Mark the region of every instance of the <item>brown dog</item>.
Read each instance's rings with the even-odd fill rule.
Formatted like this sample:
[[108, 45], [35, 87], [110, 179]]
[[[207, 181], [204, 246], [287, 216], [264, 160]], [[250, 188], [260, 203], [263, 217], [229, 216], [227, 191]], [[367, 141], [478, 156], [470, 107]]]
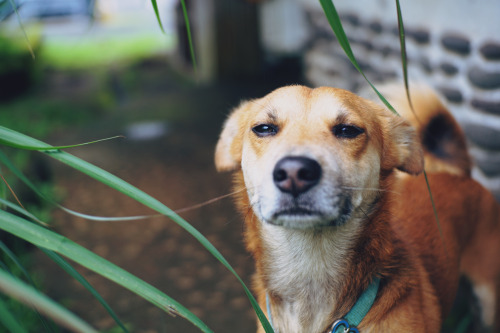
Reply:
[[[236, 170], [236, 189], [247, 188], [237, 203], [246, 221], [246, 243], [256, 262], [255, 286], [261, 308], [266, 309], [266, 300], [275, 330], [284, 333], [329, 333], [333, 323], [347, 314], [374, 279], [381, 279], [374, 304], [358, 326], [360, 332], [438, 332], [454, 301], [460, 274], [464, 274], [471, 282], [481, 305], [483, 324], [498, 331], [500, 272], [500, 208], [492, 195], [470, 177], [471, 166], [462, 133], [455, 121], [432, 92], [421, 88], [411, 96], [417, 116], [412, 116], [403, 92], [391, 100], [407, 121], [376, 104], [343, 90], [325, 87], [314, 89], [301, 86], [291, 86], [276, 90], [263, 98], [243, 103], [228, 117], [217, 146], [215, 159], [218, 170]], [[424, 155], [430, 184], [440, 223], [438, 227], [423, 175]]]

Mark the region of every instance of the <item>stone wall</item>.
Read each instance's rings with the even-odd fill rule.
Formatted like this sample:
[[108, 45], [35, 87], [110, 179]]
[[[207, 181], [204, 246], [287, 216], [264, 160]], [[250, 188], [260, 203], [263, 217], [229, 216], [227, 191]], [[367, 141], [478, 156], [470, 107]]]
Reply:
[[[405, 24], [410, 80], [427, 83], [436, 88], [442, 94], [468, 136], [471, 154], [477, 165], [473, 175], [500, 199], [500, 18], [500, 2], [495, 0], [472, 1], [464, 0], [421, 0], [417, 1], [401, 1], [403, 17]], [[356, 57], [369, 79], [375, 83], [400, 79], [402, 75], [400, 51], [395, 4], [393, 0], [370, 0], [342, 1], [336, 0], [335, 4]], [[306, 30], [310, 32], [308, 43], [303, 48], [306, 78], [312, 86], [328, 85], [345, 88], [355, 92], [367, 87], [364, 79], [352, 66], [337, 42], [317, 0], [302, 0], [298, 2], [303, 9], [307, 24]]]

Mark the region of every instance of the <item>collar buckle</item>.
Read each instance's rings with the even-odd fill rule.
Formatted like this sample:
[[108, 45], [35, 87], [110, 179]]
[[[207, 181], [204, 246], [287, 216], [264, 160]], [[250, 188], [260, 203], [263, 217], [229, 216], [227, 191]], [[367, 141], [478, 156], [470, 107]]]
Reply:
[[[339, 319], [334, 322], [331, 329], [328, 333], [359, 333], [359, 330], [354, 326], [350, 326], [347, 320], [343, 319]], [[339, 331], [340, 327], [344, 327], [344, 331]]]

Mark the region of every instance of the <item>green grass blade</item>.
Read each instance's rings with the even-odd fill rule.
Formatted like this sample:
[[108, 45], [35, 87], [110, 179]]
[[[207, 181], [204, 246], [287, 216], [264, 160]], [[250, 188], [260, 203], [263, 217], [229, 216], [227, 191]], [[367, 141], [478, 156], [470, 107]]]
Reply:
[[4, 211], [0, 211], [0, 229], [12, 234], [29, 242], [39, 247], [42, 247], [62, 255], [120, 285], [142, 297], [166, 312], [184, 317], [204, 332], [212, 332], [203, 322], [183, 306], [179, 303], [156, 288], [94, 253], [77, 244], [65, 237]]
[[[183, 12], [184, 20], [186, 25], [186, 29], [189, 47], [190, 49], [190, 55], [193, 66], [194, 71], [196, 74], [197, 70], [197, 66], [194, 48], [192, 39], [192, 35], [191, 31], [190, 22], [188, 15], [187, 8], [185, 2], [185, 0], [181, 0], [181, 4]], [[151, 0], [151, 3], [155, 12], [159, 25], [163, 33], [165, 33], [161, 20], [156, 0]]]
[[120, 138], [125, 138], [122, 136], [116, 136], [92, 141], [79, 144], [60, 146], [54, 146], [44, 145], [40, 142], [36, 142], [34, 146], [26, 145], [22, 145], [14, 143], [10, 138], [13, 134], [15, 137], [14, 131], [6, 127], [0, 126], [0, 144], [3, 145], [15, 148], [27, 150], [43, 151], [46, 150], [58, 150], [72, 148], [101, 142], [115, 139]]
[[15, 3], [14, 0], [9, 0], [12, 7], [15, 13], [18, 20], [19, 26], [20, 26], [23, 33], [30, 53], [33, 59], [35, 59], [35, 55], [29, 39], [25, 29], [18, 11], [18, 8]]
[[31, 138], [29, 140], [23, 139], [19, 134], [21, 133], [2, 126], [0, 126], [0, 145], [8, 146], [10, 147], [22, 149], [39, 150], [46, 150], [55, 149], [55, 148], [41, 141]]
[[190, 53], [191, 59], [195, 73], [197, 72], [197, 67], [196, 60], [193, 43], [192, 39], [192, 35], [190, 25], [187, 8], [185, 2], [185, 0], [181, 0], [181, 4], [183, 12], [185, 22], [186, 26], [186, 30], [187, 34], [190, 51]]
[[[121, 179], [102, 169], [63, 151], [46, 149], [52, 146], [15, 131], [9, 130], [7, 138], [2, 138], [10, 145], [33, 146], [38, 146], [42, 147], [47, 155], [80, 171], [110, 187], [130, 197], [161, 214], [166, 216], [178, 224], [194, 237], [217, 259], [235, 276], [242, 286], [266, 332], [269, 333], [273, 332], [272, 328], [257, 302], [246, 285], [233, 268], [216, 248], [197, 230], [177, 214], [156, 199]], [[2, 135], [2, 127], [0, 127], [0, 138]]]
[[[114, 222], [133, 221], [142, 220], [148, 218], [162, 216], [158, 214], [154, 215], [129, 216], [115, 217], [107, 217], [84, 214], [70, 209], [63, 206], [54, 201], [53, 199], [40, 192], [36, 186], [18, 169], [2, 151], [0, 151], [0, 162], [4, 164], [13, 174], [33, 191], [37, 195], [41, 198], [70, 214], [84, 219], [102, 222]], [[6, 200], [0, 198], [0, 203], [44, 226], [48, 224], [40, 220], [35, 216], [29, 212], [15, 204]]]
[[45, 223], [39, 219], [37, 217], [26, 210], [15, 204], [9, 201], [0, 198], [0, 204], [4, 205], [4, 207], [7, 207], [20, 214], [32, 220], [37, 223], [41, 224], [42, 225], [46, 225], [46, 223]]
[[124, 332], [129, 332], [116, 314], [109, 305], [88, 281], [78, 272], [65, 260], [55, 252], [48, 250], [44, 248], [39, 248], [65, 271], [81, 284], [85, 288], [96, 298], [120, 327]]
[[387, 108], [393, 112], [393, 113], [397, 114], [396, 110], [393, 107], [385, 98], [376, 88], [366, 76], [362, 70], [353, 53], [348, 40], [341, 23], [340, 18], [336, 10], [332, 0], [319, 0], [324, 12], [331, 27], [335, 34], [340, 45], [353, 65], [364, 78]]
[[4, 271], [0, 269], [0, 290], [5, 294], [31, 307], [53, 319], [61, 325], [75, 332], [96, 333], [98, 332], [95, 330], [86, 323], [63, 307], [47, 297], [32, 287], [28, 285]]
[[35, 284], [31, 277], [27, 271], [21, 263], [17, 257], [4, 243], [4, 242], [0, 241], [0, 250], [4, 252], [11, 261], [17, 266], [20, 271], [25, 277], [28, 282], [31, 286], [35, 287]]
[[[28, 272], [22, 264], [16, 255], [0, 240], [0, 248], [6, 255], [16, 266], [24, 276], [26, 280], [33, 288], [38, 289]], [[40, 321], [47, 332], [53, 331], [52, 323], [49, 323], [37, 310], [36, 312]], [[10, 269], [6, 269], [6, 270], [10, 272]]]
[[[407, 65], [407, 58], [404, 25], [399, 0], [396, 0], [396, 6], [398, 22], [399, 38], [400, 39], [401, 55], [402, 69], [405, 87], [406, 92], [409, 105], [412, 112], [416, 115], [412, 104], [409, 86], [408, 72]], [[434, 201], [433, 196], [427, 175], [426, 171], [423, 172], [429, 194], [430, 199], [432, 206], [434, 215], [440, 234], [441, 239], [444, 244], [444, 238], [436, 206]], [[446, 245], [445, 248], [446, 251]]]
[[405, 88], [409, 104], [412, 111], [414, 113], [409, 88], [408, 72], [407, 65], [407, 58], [406, 47], [405, 32], [403, 20], [399, 0], [396, 0], [396, 4], [398, 24], [399, 38], [400, 42], [401, 56], [402, 70]]
[[2, 298], [0, 298], [0, 323], [10, 332], [23, 333], [27, 333], [27, 332], [21, 324], [16, 320], [14, 315], [9, 311], [7, 306]]
[[151, 3], [153, 8], [155, 12], [156, 17], [160, 28], [163, 33], [165, 34], [165, 31], [162, 24], [161, 19], [158, 8], [157, 1], [155, 0], [151, 0]]

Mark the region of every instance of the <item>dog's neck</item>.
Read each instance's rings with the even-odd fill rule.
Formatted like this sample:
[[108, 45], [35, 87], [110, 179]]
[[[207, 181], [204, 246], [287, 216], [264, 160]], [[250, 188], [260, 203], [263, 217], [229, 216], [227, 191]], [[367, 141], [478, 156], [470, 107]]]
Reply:
[[[257, 272], [256, 277], [260, 291], [269, 295], [274, 326], [281, 332], [293, 333], [297, 332], [310, 333], [324, 332], [328, 326], [348, 312], [375, 275], [389, 276], [385, 267], [395, 267], [393, 255], [394, 249], [392, 235], [389, 224], [380, 221], [390, 217], [384, 212], [385, 198], [381, 198], [374, 213], [368, 217], [363, 214], [358, 218], [353, 218], [342, 226], [312, 230], [299, 230], [289, 229], [260, 222], [251, 211], [246, 217], [246, 231], [247, 247], [255, 255]], [[379, 254], [381, 247], [386, 254]]]
[[345, 225], [338, 230], [304, 231], [286, 229], [270, 225], [263, 225], [263, 247], [266, 254], [263, 261], [262, 266], [266, 279], [264, 283], [272, 301], [273, 307], [273, 318], [275, 327], [280, 328], [279, 332], [322, 332], [332, 321], [332, 316], [338, 306], [337, 301], [342, 293], [342, 282], [349, 278], [350, 262], [349, 254], [355, 241], [352, 236], [358, 234], [360, 227], [354, 223]]

